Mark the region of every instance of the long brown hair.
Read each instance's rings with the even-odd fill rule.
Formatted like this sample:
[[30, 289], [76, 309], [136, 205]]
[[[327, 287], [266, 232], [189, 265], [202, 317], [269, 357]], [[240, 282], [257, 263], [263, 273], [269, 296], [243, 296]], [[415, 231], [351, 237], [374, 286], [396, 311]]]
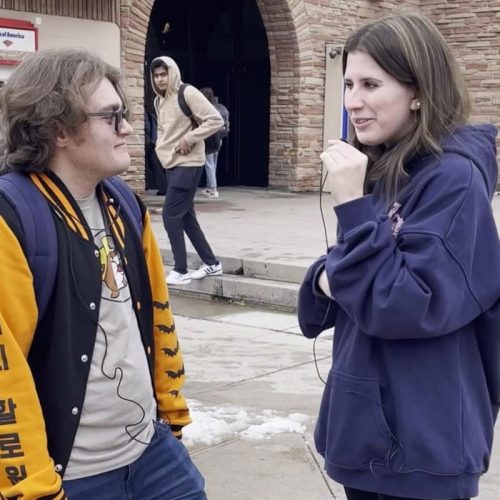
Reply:
[[381, 68], [401, 83], [415, 87], [420, 103], [413, 129], [395, 145], [387, 150], [384, 145], [376, 146], [366, 146], [361, 144], [355, 136], [352, 124], [350, 128], [350, 142], [358, 149], [366, 154], [369, 159], [365, 185], [366, 192], [374, 181], [382, 182], [386, 196], [389, 202], [394, 200], [399, 189], [408, 178], [404, 170], [405, 162], [417, 153], [432, 153], [439, 155], [442, 151], [440, 144], [441, 139], [466, 122], [470, 111], [470, 100], [461, 71], [446, 41], [431, 21], [424, 16], [417, 14], [399, 14], [386, 17], [363, 26], [347, 38], [343, 53], [343, 72], [345, 72], [349, 52], [361, 51], [371, 56]]
[[54, 151], [57, 134], [62, 130], [74, 136], [82, 124], [88, 120], [86, 102], [105, 77], [110, 81], [124, 102], [123, 93], [119, 85], [119, 71], [103, 61], [100, 57], [84, 50], [64, 49], [41, 51], [25, 59], [1, 90], [0, 97], [0, 122], [3, 138], [0, 153], [2, 157], [2, 169], [23, 172], [39, 172], [47, 170]]

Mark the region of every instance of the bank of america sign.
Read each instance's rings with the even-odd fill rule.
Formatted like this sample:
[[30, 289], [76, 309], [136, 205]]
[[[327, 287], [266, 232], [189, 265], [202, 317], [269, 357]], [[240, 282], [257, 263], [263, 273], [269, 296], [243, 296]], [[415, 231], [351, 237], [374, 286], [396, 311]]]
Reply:
[[34, 30], [2, 27], [0, 25], [0, 50], [31, 52], [36, 52], [36, 36]]

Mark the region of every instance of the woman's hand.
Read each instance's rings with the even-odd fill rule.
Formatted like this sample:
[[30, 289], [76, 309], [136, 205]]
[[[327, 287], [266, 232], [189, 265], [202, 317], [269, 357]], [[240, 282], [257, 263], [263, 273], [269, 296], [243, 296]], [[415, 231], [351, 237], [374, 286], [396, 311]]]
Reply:
[[327, 170], [327, 188], [333, 197], [335, 206], [345, 203], [363, 196], [363, 188], [367, 165], [368, 161], [368, 157], [349, 144], [339, 140], [328, 140], [329, 147], [319, 156]]

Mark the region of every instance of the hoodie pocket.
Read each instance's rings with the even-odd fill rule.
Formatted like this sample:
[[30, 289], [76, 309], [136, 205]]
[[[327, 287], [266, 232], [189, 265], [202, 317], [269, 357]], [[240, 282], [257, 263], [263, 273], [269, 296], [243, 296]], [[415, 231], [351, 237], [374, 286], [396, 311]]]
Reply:
[[391, 433], [384, 415], [379, 386], [377, 379], [356, 377], [334, 370], [330, 375], [320, 411], [320, 415], [316, 432], [316, 439], [318, 450], [322, 452], [329, 463], [349, 468], [359, 468], [385, 464], [390, 458], [393, 441]]

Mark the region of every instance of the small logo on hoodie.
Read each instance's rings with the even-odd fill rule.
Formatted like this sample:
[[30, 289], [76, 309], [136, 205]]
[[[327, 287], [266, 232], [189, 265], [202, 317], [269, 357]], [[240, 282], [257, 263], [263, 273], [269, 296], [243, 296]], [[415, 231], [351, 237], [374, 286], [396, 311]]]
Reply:
[[402, 205], [398, 202], [394, 202], [391, 207], [387, 215], [391, 221], [392, 235], [396, 238], [401, 228], [404, 223], [404, 219], [400, 216], [398, 212]]

